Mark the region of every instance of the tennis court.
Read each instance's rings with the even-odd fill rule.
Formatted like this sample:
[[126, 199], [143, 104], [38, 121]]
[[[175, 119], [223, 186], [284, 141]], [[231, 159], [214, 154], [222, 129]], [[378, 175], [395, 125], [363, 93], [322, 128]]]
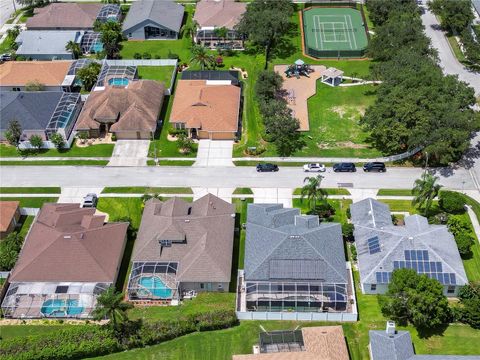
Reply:
[[316, 57], [363, 57], [368, 41], [366, 30], [364, 26], [360, 11], [352, 8], [333, 8], [315, 7], [303, 11], [303, 27], [305, 43], [305, 49], [308, 55]]

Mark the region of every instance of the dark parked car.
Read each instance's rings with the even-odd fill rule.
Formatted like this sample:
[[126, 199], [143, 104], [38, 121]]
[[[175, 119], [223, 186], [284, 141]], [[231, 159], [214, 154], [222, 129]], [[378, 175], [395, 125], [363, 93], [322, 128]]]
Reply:
[[275, 172], [279, 170], [278, 166], [274, 164], [268, 163], [264, 164], [258, 164], [256, 168], [257, 170], [257, 172]]
[[356, 172], [356, 168], [354, 163], [349, 163], [345, 162], [343, 163], [338, 163], [333, 165], [333, 171], [336, 172]]
[[377, 172], [384, 172], [386, 171], [386, 167], [384, 163], [382, 162], [370, 162], [365, 164], [364, 163], [363, 170], [366, 172], [376, 171]]

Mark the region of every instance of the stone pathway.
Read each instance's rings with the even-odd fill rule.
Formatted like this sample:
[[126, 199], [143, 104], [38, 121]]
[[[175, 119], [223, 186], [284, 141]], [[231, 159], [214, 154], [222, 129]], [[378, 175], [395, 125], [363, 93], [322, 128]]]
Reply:
[[475, 213], [471, 207], [467, 205], [467, 211], [471, 221], [478, 241], [480, 242], [480, 224], [478, 219]]
[[199, 141], [196, 161], [193, 166], [202, 167], [233, 167], [234, 165], [232, 161], [233, 141], [229, 140], [209, 140], [203, 139]]

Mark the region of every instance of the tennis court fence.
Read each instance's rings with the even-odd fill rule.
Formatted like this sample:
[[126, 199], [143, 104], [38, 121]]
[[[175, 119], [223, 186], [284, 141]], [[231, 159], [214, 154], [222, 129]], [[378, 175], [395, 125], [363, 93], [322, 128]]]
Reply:
[[320, 50], [311, 48], [306, 46], [307, 55], [318, 58], [361, 58], [365, 57], [366, 49], [356, 50]]

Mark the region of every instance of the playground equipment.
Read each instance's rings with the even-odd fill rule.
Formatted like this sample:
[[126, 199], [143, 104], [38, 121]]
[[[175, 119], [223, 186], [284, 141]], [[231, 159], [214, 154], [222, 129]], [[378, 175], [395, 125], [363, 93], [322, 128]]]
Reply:
[[300, 59], [296, 61], [294, 65], [289, 65], [285, 71], [287, 78], [294, 76], [298, 79], [301, 76], [309, 77], [309, 74], [313, 72], [314, 70], [310, 65], [306, 64], [305, 64], [303, 60]]

